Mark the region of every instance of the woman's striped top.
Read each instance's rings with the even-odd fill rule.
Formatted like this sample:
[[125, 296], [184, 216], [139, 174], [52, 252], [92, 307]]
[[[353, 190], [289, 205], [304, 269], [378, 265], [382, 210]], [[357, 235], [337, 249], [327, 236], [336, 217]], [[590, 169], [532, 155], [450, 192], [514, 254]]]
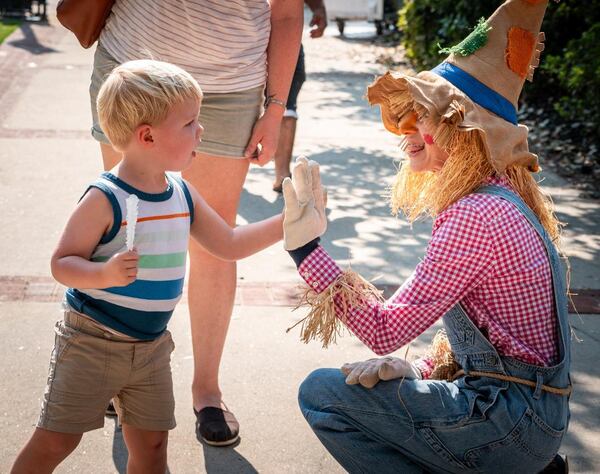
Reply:
[[135, 229], [134, 245], [139, 255], [137, 280], [127, 286], [98, 289], [69, 288], [66, 293], [67, 302], [74, 309], [113, 329], [138, 339], [149, 340], [157, 338], [163, 333], [176, 305], [181, 297], [184, 283], [190, 226], [193, 219], [193, 203], [186, 185], [181, 178], [167, 174], [168, 187], [164, 193], [150, 194], [137, 190], [110, 173], [103, 173], [99, 179], [90, 186], [100, 189], [108, 198], [113, 208], [114, 219], [112, 228], [101, 240], [92, 255], [91, 261], [104, 262], [115, 254], [126, 250], [126, 199], [131, 194], [136, 194], [139, 199], [137, 223]]
[[201, 0], [116, 0], [99, 41], [113, 57], [121, 63], [129, 60], [150, 58], [176, 64], [192, 74], [206, 93], [223, 93], [246, 90], [264, 85], [266, 80], [267, 49], [270, 33], [270, 8], [268, 0], [235, 0], [229, 1]]

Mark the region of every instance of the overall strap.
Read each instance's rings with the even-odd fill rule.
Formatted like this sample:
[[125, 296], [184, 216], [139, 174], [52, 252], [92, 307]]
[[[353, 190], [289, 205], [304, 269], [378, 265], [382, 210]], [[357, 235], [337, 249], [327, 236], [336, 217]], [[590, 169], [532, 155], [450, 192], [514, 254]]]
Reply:
[[546, 230], [541, 224], [534, 212], [529, 208], [518, 194], [508, 189], [501, 186], [491, 185], [487, 185], [477, 189], [476, 194], [482, 194], [495, 195], [512, 203], [527, 220], [539, 235], [546, 250], [550, 263], [552, 278], [555, 306], [560, 328], [561, 358], [569, 357], [569, 328], [568, 321], [566, 281], [561, 262], [558, 252]]

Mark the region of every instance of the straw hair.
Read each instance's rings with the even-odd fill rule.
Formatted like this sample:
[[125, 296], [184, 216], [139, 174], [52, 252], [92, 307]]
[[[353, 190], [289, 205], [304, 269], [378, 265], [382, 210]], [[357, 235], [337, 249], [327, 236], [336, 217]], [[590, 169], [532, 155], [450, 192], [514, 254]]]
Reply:
[[455, 360], [453, 352], [445, 330], [441, 329], [435, 335], [431, 343], [426, 357], [427, 357], [432, 361], [434, 368], [429, 378], [439, 380], [450, 380], [452, 377], [460, 368], [459, 364]]
[[101, 87], [97, 100], [97, 108], [101, 127], [115, 149], [122, 150], [129, 142], [136, 128], [141, 124], [158, 125], [165, 119], [172, 107], [188, 100], [202, 101], [202, 92], [196, 80], [188, 73], [182, 69], [169, 63], [153, 60], [138, 60], [125, 63], [113, 69]]
[[[370, 302], [383, 302], [382, 292], [369, 282], [352, 270], [345, 270], [323, 293], [318, 293], [308, 286], [295, 310], [301, 307], [309, 307], [308, 315], [286, 330], [286, 333], [301, 323], [301, 339], [305, 344], [314, 339], [321, 341], [323, 348], [327, 348], [331, 343], [335, 343], [337, 338], [343, 331], [343, 323], [347, 321], [347, 316], [351, 308], [366, 308]], [[336, 318], [336, 306], [340, 311]]]
[[[390, 202], [393, 215], [402, 211], [411, 222], [423, 215], [435, 216], [462, 198], [474, 192], [485, 183], [487, 179], [497, 174], [486, 153], [481, 130], [464, 131], [456, 127], [449, 127], [445, 124], [439, 124], [435, 135], [439, 135], [439, 128], [444, 127], [445, 144], [441, 145], [449, 155], [441, 170], [434, 172], [413, 172], [406, 161], [402, 164], [390, 191]], [[554, 242], [558, 245], [561, 225], [555, 216], [550, 198], [542, 193], [533, 175], [526, 168], [519, 166], [508, 167], [504, 174], [511, 186], [535, 214]], [[418, 113], [422, 107], [417, 106], [413, 109]], [[408, 111], [405, 98], [403, 108]]]
[[411, 222], [423, 215], [435, 216], [461, 198], [472, 193], [482, 185], [487, 177], [492, 176], [495, 172], [492, 165], [478, 149], [479, 133], [475, 131], [455, 133], [450, 140], [449, 156], [440, 171], [413, 172], [407, 162], [403, 163], [392, 187], [390, 199], [393, 213], [403, 212]]

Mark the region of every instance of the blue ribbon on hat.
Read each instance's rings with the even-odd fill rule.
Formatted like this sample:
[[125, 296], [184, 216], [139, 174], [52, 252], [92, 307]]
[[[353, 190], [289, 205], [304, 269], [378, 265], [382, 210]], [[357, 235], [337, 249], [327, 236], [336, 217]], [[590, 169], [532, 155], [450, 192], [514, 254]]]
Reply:
[[453, 64], [447, 62], [443, 62], [430, 71], [445, 79], [463, 92], [474, 102], [504, 119], [512, 124], [517, 125], [517, 111], [510, 101], [463, 70]]

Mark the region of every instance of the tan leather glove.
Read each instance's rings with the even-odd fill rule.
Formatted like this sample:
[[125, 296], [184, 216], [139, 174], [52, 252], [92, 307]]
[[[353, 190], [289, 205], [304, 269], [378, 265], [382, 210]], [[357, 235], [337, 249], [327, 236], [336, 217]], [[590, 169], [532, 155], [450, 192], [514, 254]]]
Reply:
[[292, 171], [292, 178], [286, 178], [283, 182], [282, 187], [285, 204], [284, 229], [284, 249], [293, 251], [325, 233], [327, 225], [325, 210], [326, 195], [321, 183], [318, 163], [302, 156], [297, 158]]
[[364, 361], [344, 364], [341, 368], [342, 373], [346, 376], [346, 384], [352, 385], [359, 384], [367, 388], [372, 388], [381, 380], [386, 381], [404, 377], [411, 379], [422, 379], [420, 371], [412, 364], [403, 359], [388, 356], [383, 358], [375, 358]]

